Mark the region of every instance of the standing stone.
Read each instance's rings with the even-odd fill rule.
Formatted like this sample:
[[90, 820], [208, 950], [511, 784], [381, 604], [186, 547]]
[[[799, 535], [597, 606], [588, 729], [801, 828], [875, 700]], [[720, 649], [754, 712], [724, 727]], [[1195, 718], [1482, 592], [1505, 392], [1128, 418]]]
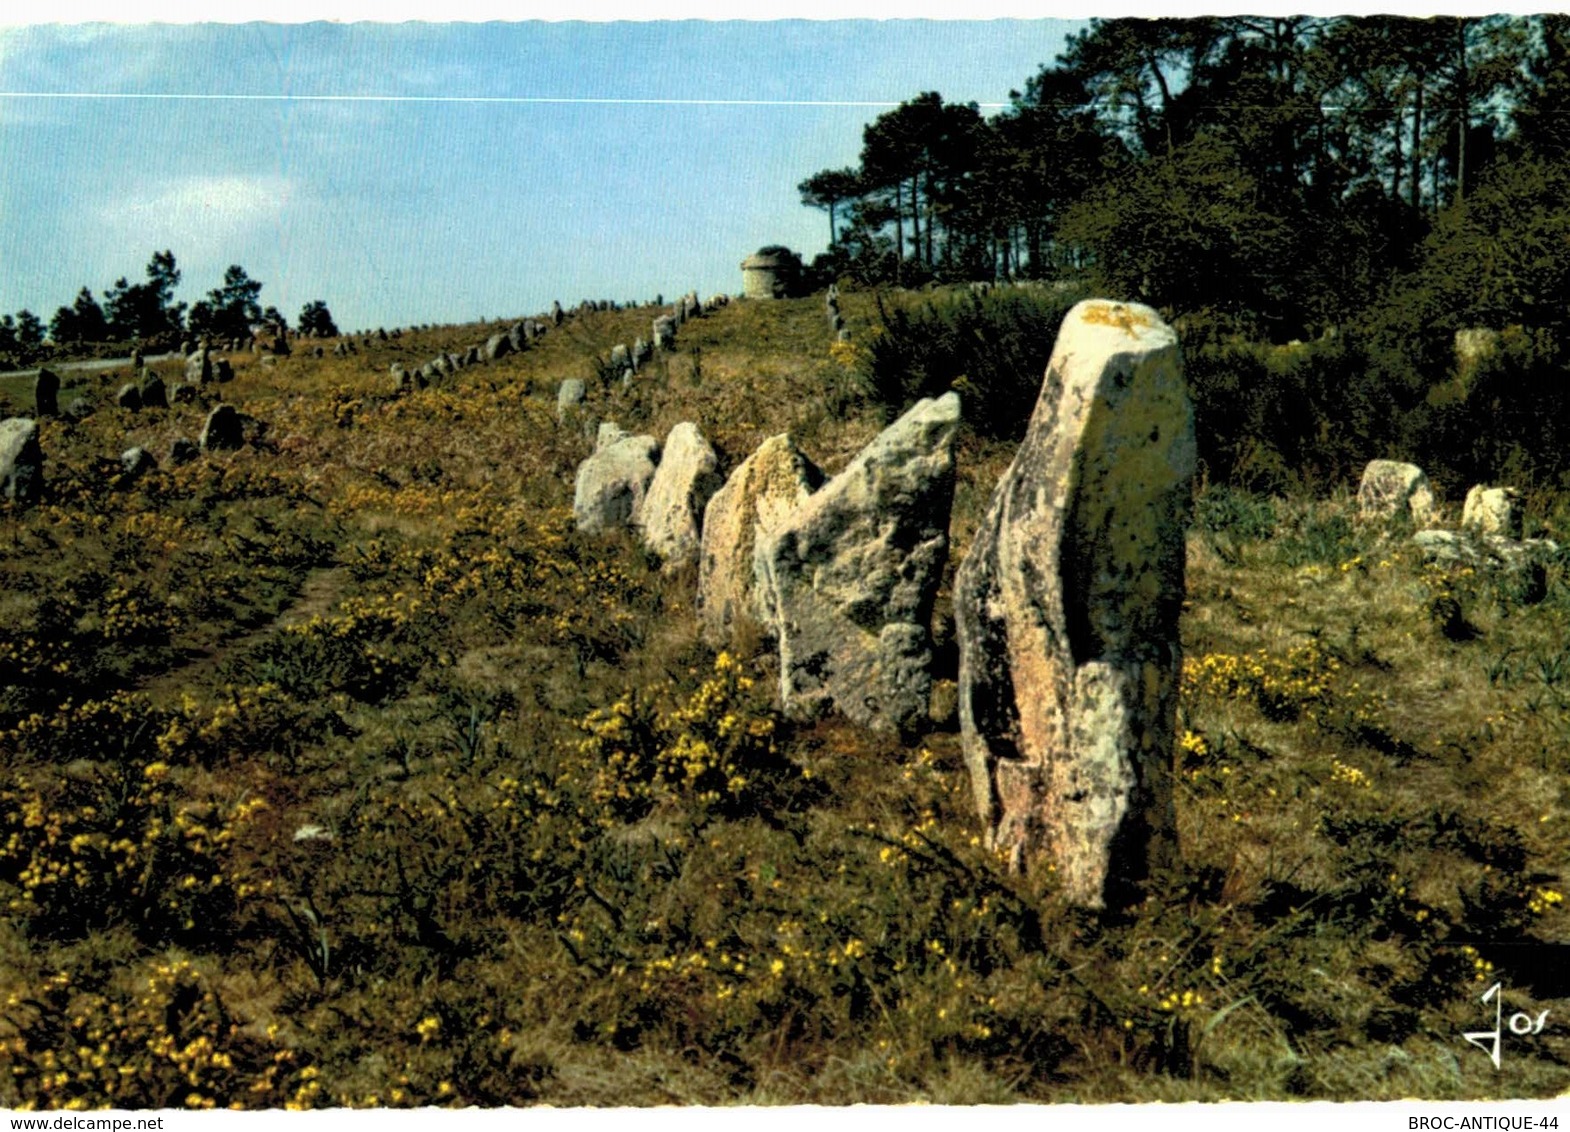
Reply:
[[59, 414], [58, 397], [61, 383], [59, 377], [47, 368], [40, 368], [34, 383], [35, 412], [38, 418], [55, 416]]
[[494, 361], [512, 352], [514, 344], [508, 334], [502, 333], [490, 336], [487, 340], [484, 349], [484, 356], [486, 361]]
[[161, 378], [156, 373], [146, 372], [143, 377], [139, 388], [141, 404], [145, 408], [155, 408], [164, 409], [168, 407], [169, 401], [165, 385]]
[[195, 386], [203, 386], [212, 379], [213, 371], [210, 355], [207, 349], [203, 347], [188, 358], [186, 365], [186, 383]]
[[767, 438], [754, 453], [739, 465], [707, 504], [703, 516], [696, 606], [704, 639], [718, 649], [729, 643], [741, 621], [761, 622], [754, 581], [754, 548], [757, 541], [771, 535], [824, 481], [824, 473], [794, 445], [788, 433]]
[[140, 390], [137, 384], [133, 382], [127, 382], [119, 388], [116, 398], [116, 403], [118, 407], [134, 412], [140, 410], [142, 406]]
[[578, 410], [583, 404], [586, 398], [586, 384], [582, 379], [570, 378], [562, 381], [558, 391], [557, 406], [557, 417], [559, 422], [565, 420], [569, 414]]
[[463, 361], [466, 366], [470, 366], [478, 364], [481, 359], [481, 351], [479, 346], [470, 346], [463, 357]]
[[553, 301], [549, 317], [553, 325], [559, 327], [564, 320], [565, 315], [559, 301]]
[[633, 344], [630, 354], [630, 364], [635, 371], [641, 368], [651, 357], [652, 351], [648, 343], [642, 337], [638, 337]]
[[200, 452], [198, 445], [186, 437], [178, 437], [171, 444], [168, 460], [171, 466], [178, 466], [186, 464], [196, 459]]
[[764, 627], [779, 643], [782, 703], [793, 714], [810, 715], [835, 707], [850, 720], [877, 730], [907, 729], [927, 714], [931, 684], [931, 614], [947, 553], [949, 516], [954, 487], [954, 442], [960, 419], [959, 394], [951, 392], [940, 398], [922, 400], [869, 444], [846, 469], [811, 496], [772, 533], [756, 541], [754, 566]]
[[1069, 901], [1092, 909], [1125, 902], [1153, 864], [1168, 859], [1175, 844], [1171, 764], [1181, 659], [1178, 626], [1184, 592], [1185, 534], [1196, 455], [1193, 415], [1175, 333], [1149, 307], [1095, 300], [1079, 303], [1064, 319], [1024, 441], [997, 487], [954, 585], [959, 658], [959, 715], [965, 755], [988, 842], [1019, 869], [1051, 863]]
[[134, 370], [140, 368], [145, 365], [145, 357], [142, 349], [139, 347], [133, 347], [131, 354], [131, 364]]
[[212, 409], [206, 420], [198, 441], [200, 449], [205, 452], [217, 450], [240, 448], [243, 440], [242, 422], [239, 413], [229, 404], [219, 404]]
[[657, 470], [650, 484], [637, 518], [645, 545], [663, 558], [665, 568], [670, 569], [695, 561], [699, 554], [701, 522], [705, 507], [723, 482], [717, 472], [718, 457], [695, 423], [684, 422], [673, 427], [667, 437]]
[[1523, 535], [1523, 517], [1519, 508], [1519, 493], [1513, 488], [1488, 488], [1478, 485], [1470, 489], [1465, 501], [1461, 527], [1481, 535], [1493, 535], [1519, 541]]
[[625, 344], [617, 344], [610, 350], [609, 365], [613, 372], [620, 373], [630, 367], [630, 356], [628, 348]]
[[217, 358], [213, 364], [213, 377], [219, 383], [226, 383], [232, 381], [234, 377], [233, 367], [227, 358]]
[[654, 474], [659, 452], [657, 443], [650, 436], [629, 436], [611, 421], [601, 425], [595, 452], [580, 465], [577, 472], [573, 507], [577, 530], [595, 532], [630, 526], [636, 519]]
[[1433, 515], [1434, 499], [1426, 475], [1415, 464], [1379, 459], [1370, 462], [1365, 468], [1357, 496], [1360, 514], [1363, 519], [1409, 518], [1419, 527], [1427, 525]]
[[676, 333], [676, 321], [671, 316], [663, 315], [652, 320], [652, 338], [654, 348], [658, 350], [669, 350], [674, 348]]
[[34, 420], [25, 418], [10, 418], [0, 423], [0, 499], [22, 504], [35, 503], [42, 493], [44, 459], [38, 438], [38, 426]]

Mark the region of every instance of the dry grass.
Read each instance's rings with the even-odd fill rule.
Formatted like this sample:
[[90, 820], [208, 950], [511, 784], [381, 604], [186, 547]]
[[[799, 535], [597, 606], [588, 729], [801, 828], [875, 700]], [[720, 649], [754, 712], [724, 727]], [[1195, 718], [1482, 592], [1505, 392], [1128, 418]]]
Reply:
[[[766, 657], [722, 662], [693, 634], [691, 572], [664, 575], [630, 537], [580, 538], [565, 511], [587, 438], [554, 422], [560, 380], [589, 380], [588, 414], [661, 439], [675, 422], [697, 420], [731, 468], [767, 436], [786, 430], [828, 471], [843, 466], [886, 417], [832, 343], [820, 300], [732, 305], [689, 325], [629, 390], [598, 377], [612, 346], [649, 336], [649, 309], [580, 315], [529, 350], [395, 399], [386, 370], [479, 342], [495, 327], [434, 328], [342, 358], [236, 359], [235, 381], [208, 391], [270, 424], [263, 445], [120, 483], [112, 460], [132, 442], [158, 453], [201, 428], [202, 406], [44, 424], [53, 499], [0, 520], [0, 953], [3, 1106], [829, 1103], [1441, 1098], [1560, 1093], [1569, 1049], [1555, 1031], [1507, 1042], [1504, 1074], [1458, 1037], [1482, 1021], [1477, 995], [1498, 977], [1512, 1012], [1551, 1008], [1564, 982], [1519, 943], [1562, 936], [1570, 673], [1562, 671], [1570, 595], [1560, 566], [1532, 596], [1501, 577], [1426, 569], [1396, 536], [1348, 522], [1346, 501], [1204, 500], [1190, 542], [1178, 804], [1184, 862], [1128, 917], [1099, 920], [1058, 905], [1049, 877], [1008, 877], [982, 848], [952, 723], [903, 745], [833, 720], [797, 727], [773, 715]], [[962, 556], [1012, 447], [962, 435], [952, 558]], [[1430, 613], [1440, 595], [1457, 601], [1471, 635], [1448, 640]], [[871, 297], [847, 293], [841, 305], [858, 335], [873, 321]], [[700, 742], [715, 756], [687, 776], [670, 754]], [[197, 1060], [156, 1051], [202, 1037]], [[134, 1014], [149, 976], [157, 1011]]]

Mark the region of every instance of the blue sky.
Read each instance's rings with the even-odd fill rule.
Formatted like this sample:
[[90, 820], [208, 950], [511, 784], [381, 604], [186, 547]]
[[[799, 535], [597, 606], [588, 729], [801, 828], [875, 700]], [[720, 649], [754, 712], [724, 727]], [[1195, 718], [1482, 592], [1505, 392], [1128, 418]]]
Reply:
[[[999, 102], [1058, 54], [1074, 24], [1055, 20], [668, 22], [0, 26], [0, 132], [0, 313], [28, 308], [46, 319], [85, 284], [99, 295], [122, 275], [138, 281], [153, 250], [171, 248], [184, 275], [179, 297], [190, 302], [217, 286], [230, 262], [264, 283], [262, 300], [293, 319], [308, 300], [324, 299], [345, 328], [518, 315], [585, 298], [633, 299], [740, 290], [739, 261], [762, 244], [784, 243], [810, 256], [826, 245], [827, 217], [800, 204], [795, 185], [814, 171], [856, 162], [862, 126], [891, 104], [931, 89], [952, 101]], [[17, 94], [292, 96], [291, 100], [13, 97]], [[565, 99], [561, 102], [336, 100], [346, 96], [418, 99]]]

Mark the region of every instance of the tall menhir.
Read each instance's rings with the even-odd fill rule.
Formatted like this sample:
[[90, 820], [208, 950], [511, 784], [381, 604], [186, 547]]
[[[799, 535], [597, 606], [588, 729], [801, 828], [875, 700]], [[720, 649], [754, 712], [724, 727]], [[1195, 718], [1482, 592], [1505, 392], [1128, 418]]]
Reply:
[[1023, 443], [997, 488], [956, 580], [956, 614], [960, 651], [960, 722], [975, 798], [991, 843], [1018, 869], [1053, 866], [1067, 900], [1093, 909], [1130, 903], [1150, 869], [1175, 853], [1172, 777], [1173, 732], [1181, 662], [1178, 625], [1184, 594], [1185, 537], [1196, 458], [1193, 417], [1175, 332], [1150, 307], [1096, 300], [1079, 303], [1065, 318]]

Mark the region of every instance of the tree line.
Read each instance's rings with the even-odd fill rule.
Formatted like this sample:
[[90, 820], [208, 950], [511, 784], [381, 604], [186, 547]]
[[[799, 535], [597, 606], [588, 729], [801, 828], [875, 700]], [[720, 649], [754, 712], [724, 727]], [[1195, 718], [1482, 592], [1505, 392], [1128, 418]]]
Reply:
[[993, 116], [924, 91], [865, 126], [858, 166], [817, 172], [799, 184], [803, 202], [828, 213], [830, 247], [814, 264], [817, 274], [893, 284], [1008, 278], [1079, 279], [1102, 291], [1180, 312], [1210, 312], [1274, 341], [1308, 337], [1396, 302], [1456, 325], [1560, 325], [1570, 267], [1570, 215], [1560, 204], [1570, 186], [1570, 15], [1413, 18], [1288, 16], [1094, 20]]
[[[22, 362], [42, 356], [50, 345], [65, 353], [91, 344], [170, 343], [186, 335], [233, 339], [250, 337], [252, 327], [261, 323], [287, 329], [287, 319], [274, 307], [260, 305], [263, 283], [252, 279], [241, 265], [228, 266], [221, 285], [190, 305], [174, 300], [182, 275], [171, 250], [154, 252], [145, 269], [145, 281], [134, 283], [122, 276], [98, 299], [87, 285], [81, 288], [72, 305], [59, 307], [47, 325], [30, 310], [0, 316], [0, 354]], [[295, 326], [300, 333], [335, 337], [338, 332], [325, 301], [314, 300], [303, 307]]]

